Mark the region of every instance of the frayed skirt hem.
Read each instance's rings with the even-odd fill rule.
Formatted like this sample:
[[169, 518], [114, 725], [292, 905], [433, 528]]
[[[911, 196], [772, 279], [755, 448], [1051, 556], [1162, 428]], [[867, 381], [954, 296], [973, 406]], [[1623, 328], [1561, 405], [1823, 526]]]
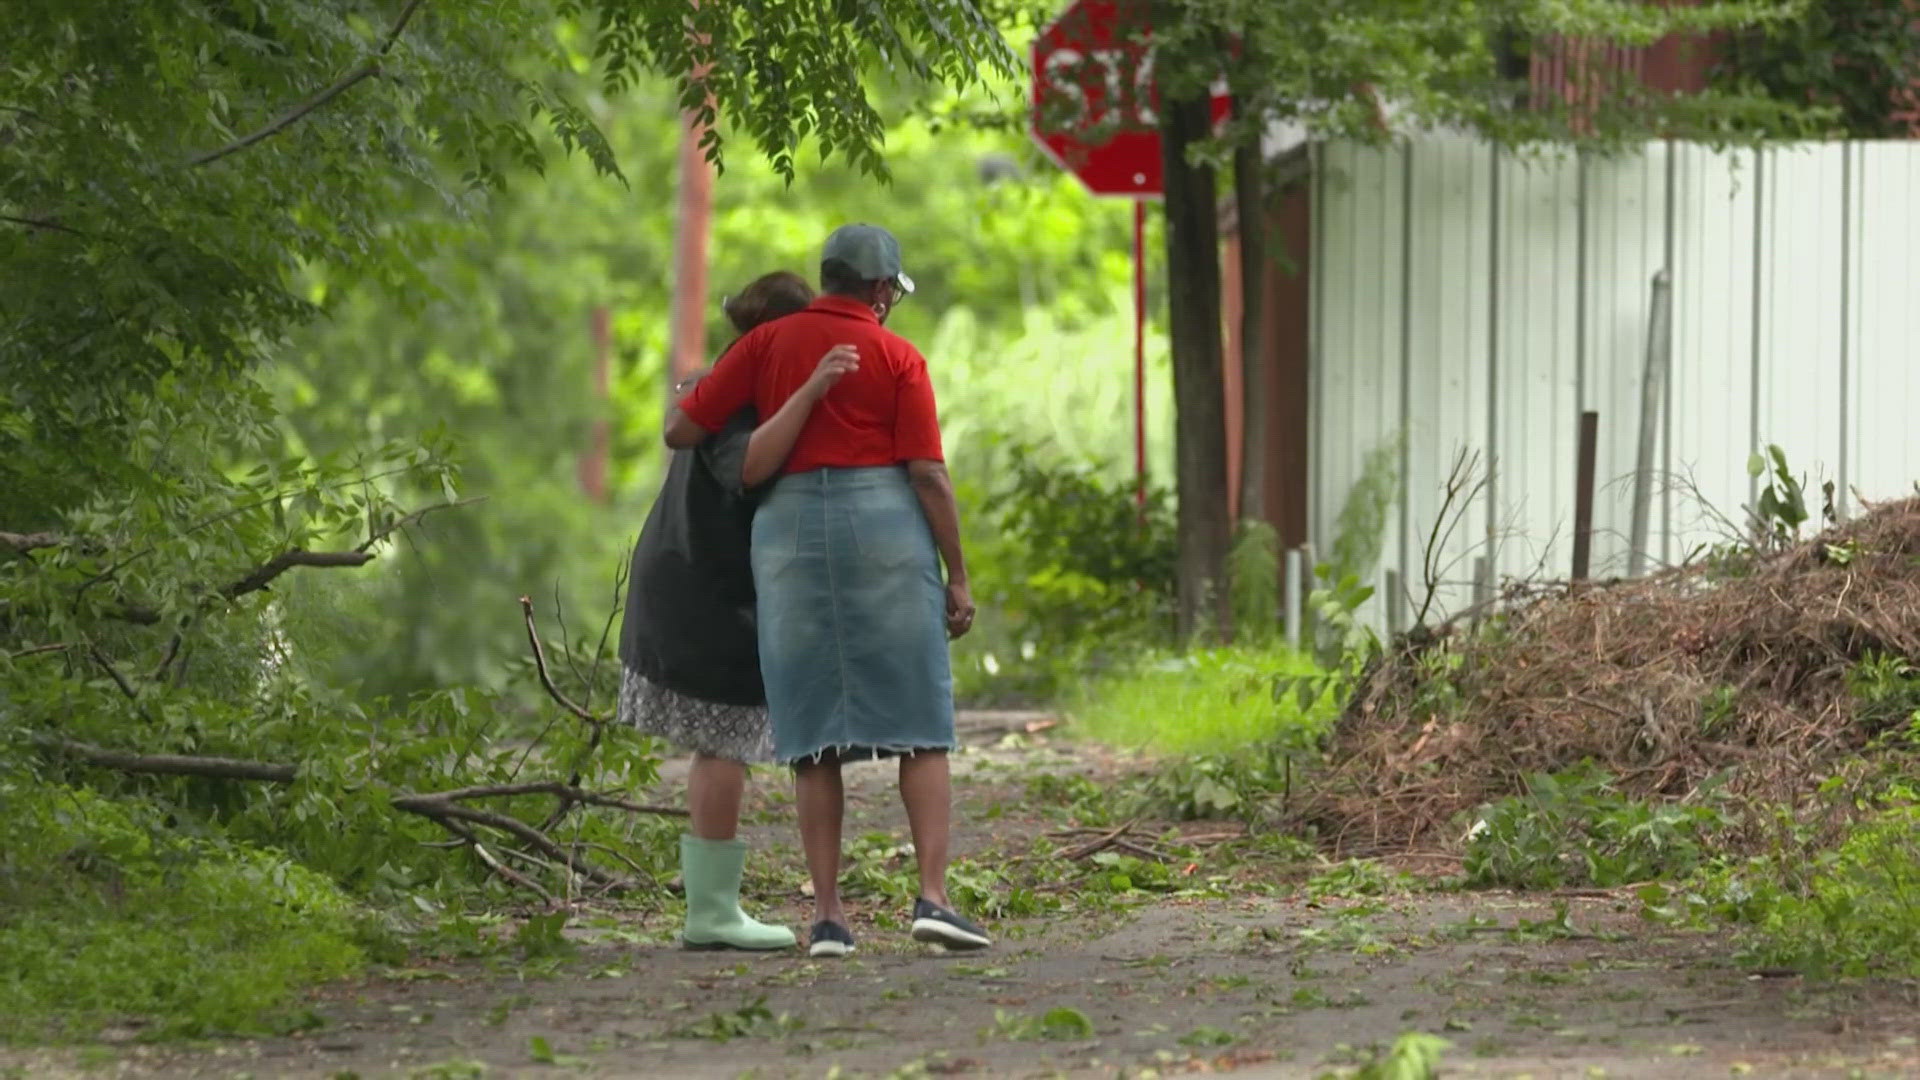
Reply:
[[921, 753], [950, 753], [958, 748], [954, 742], [938, 743], [871, 745], [854, 743], [823, 746], [808, 753], [782, 758], [781, 763], [790, 767], [833, 761], [842, 763], [885, 760], [896, 757], [911, 757]]

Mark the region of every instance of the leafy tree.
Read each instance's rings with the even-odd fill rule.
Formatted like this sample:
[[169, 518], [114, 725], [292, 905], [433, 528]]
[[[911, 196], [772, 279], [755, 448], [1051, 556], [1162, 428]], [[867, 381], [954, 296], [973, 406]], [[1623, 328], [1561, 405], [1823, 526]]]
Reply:
[[1806, 100], [1837, 112], [1837, 133], [1854, 138], [1910, 138], [1920, 134], [1920, 4], [1912, 0], [1815, 0], [1798, 16], [1743, 33], [1734, 40], [1716, 71], [1717, 81], [1731, 88], [1759, 91], [1782, 100]]
[[[407, 430], [288, 441], [273, 390], [293, 400], [322, 386], [283, 378], [304, 328], [370, 290], [409, 302], [415, 319], [445, 313], [448, 297], [530, 305], [537, 294], [431, 277], [436, 252], [474, 242], [459, 222], [487, 222], [505, 188], [570, 150], [617, 193], [622, 171], [591, 104], [651, 71], [689, 96], [733, 110], [779, 170], [805, 140], [870, 171], [880, 167], [862, 73], [879, 67], [962, 80], [1009, 65], [998, 36], [953, 37], [978, 19], [966, 0], [885, 0], [822, 17], [813, 4], [789, 3], [790, 18], [720, 20], [721, 5], [509, 2], [481, 5], [405, 0], [192, 0], [187, 3], [21, 0], [0, 31], [11, 79], [0, 93], [0, 278], [9, 283], [0, 330], [0, 780], [7, 797], [52, 800], [81, 785], [156, 808], [140, 820], [197, 834], [214, 847], [268, 843], [359, 891], [410, 891], [483, 881], [532, 890], [618, 885], [628, 871], [601, 858], [649, 841], [580, 808], [652, 777], [653, 746], [609, 729], [582, 699], [605, 673], [591, 639], [548, 668], [564, 720], [534, 755], [499, 738], [527, 727], [525, 704], [449, 686], [398, 704], [354, 698], [332, 677], [356, 645], [322, 584], [375, 560], [461, 496], [444, 439]], [[479, 398], [505, 388], [537, 408], [538, 380], [483, 382], [449, 364], [423, 385]], [[58, 917], [59, 884], [12, 880], [13, 895]], [[87, 875], [158, 857], [159, 845], [133, 845], [88, 865]], [[550, 833], [563, 820], [591, 848], [560, 848]], [[549, 420], [561, 441], [582, 414], [562, 407]], [[553, 482], [552, 472], [486, 477], [492, 482]], [[451, 835], [466, 849], [441, 852], [419, 842]]]

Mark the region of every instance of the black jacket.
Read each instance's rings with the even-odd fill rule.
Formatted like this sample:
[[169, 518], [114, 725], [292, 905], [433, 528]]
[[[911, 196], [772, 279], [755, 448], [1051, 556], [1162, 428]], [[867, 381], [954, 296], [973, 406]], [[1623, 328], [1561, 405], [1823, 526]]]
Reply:
[[732, 705], [765, 705], [765, 696], [757, 650], [754, 588], [750, 560], [751, 522], [757, 498], [743, 487], [741, 470], [756, 417], [748, 408], [695, 449], [673, 452], [663, 487], [648, 516], [633, 555], [620, 647], [623, 664], [650, 681], [692, 698]]

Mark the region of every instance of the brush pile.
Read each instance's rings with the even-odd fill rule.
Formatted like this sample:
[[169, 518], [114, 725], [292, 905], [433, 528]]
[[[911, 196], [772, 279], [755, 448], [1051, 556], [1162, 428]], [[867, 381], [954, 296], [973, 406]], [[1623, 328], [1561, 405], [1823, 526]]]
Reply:
[[1535, 589], [1494, 617], [1397, 644], [1364, 676], [1334, 734], [1330, 769], [1303, 810], [1323, 834], [1348, 851], [1383, 850], [1459, 838], [1465, 811], [1524, 790], [1526, 777], [1591, 761], [1613, 774], [1623, 794], [1685, 800], [1716, 779], [1735, 797], [1804, 806], [1823, 779], [1871, 747], [1880, 733], [1908, 726], [1920, 699], [1920, 637], [1920, 498], [1878, 505], [1863, 517], [1776, 552], [1744, 552], [1618, 585]]

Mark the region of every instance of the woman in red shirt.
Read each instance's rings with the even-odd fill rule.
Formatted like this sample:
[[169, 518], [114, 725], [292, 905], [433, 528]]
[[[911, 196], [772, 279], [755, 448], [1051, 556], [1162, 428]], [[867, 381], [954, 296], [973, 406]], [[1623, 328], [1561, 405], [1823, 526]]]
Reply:
[[[913, 346], [881, 325], [895, 303], [910, 291], [894, 237], [878, 227], [851, 224], [829, 236], [822, 255], [822, 295], [806, 309], [747, 333], [680, 405], [667, 430], [669, 446], [694, 447], [747, 404], [776, 424], [798, 426], [791, 453], [754, 516], [751, 554], [757, 598], [759, 650], [777, 757], [796, 770], [796, 805], [817, 907], [808, 951], [815, 956], [845, 956], [854, 946], [838, 891], [845, 761], [899, 757], [899, 782], [919, 865], [921, 888], [911, 916], [914, 939], [957, 949], [978, 949], [991, 943], [981, 929], [953, 911], [946, 889], [950, 819], [948, 753], [955, 745], [948, 640], [969, 630], [974, 613], [960, 540], [957, 506], [946, 470], [926, 361]], [[837, 349], [858, 359], [808, 413], [780, 408], [806, 384], [824, 354]]]

